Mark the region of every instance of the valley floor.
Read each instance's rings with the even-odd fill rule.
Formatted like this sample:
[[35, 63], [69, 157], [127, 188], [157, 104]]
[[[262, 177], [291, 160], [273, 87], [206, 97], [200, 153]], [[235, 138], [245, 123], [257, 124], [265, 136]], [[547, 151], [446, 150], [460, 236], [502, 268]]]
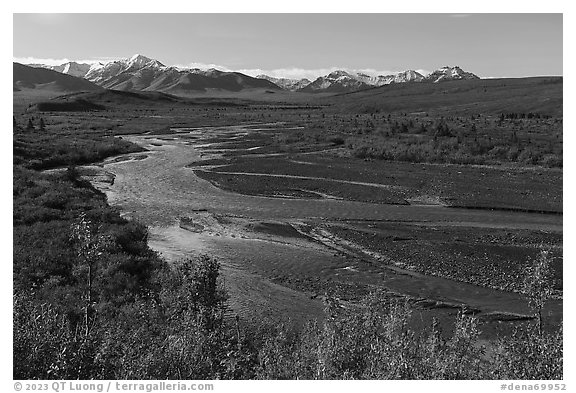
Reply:
[[[563, 178], [560, 170], [478, 167], [400, 163], [373, 163], [341, 156], [341, 149], [320, 145], [305, 152], [286, 152], [267, 144], [267, 153], [258, 152], [274, 133], [289, 132], [286, 124], [263, 123], [225, 127], [180, 129], [171, 134], [155, 135], [151, 133], [126, 138], [147, 150], [145, 159], [137, 152], [134, 160], [113, 160], [103, 165], [104, 171], [114, 174], [114, 184], [100, 183], [111, 204], [120, 207], [125, 214], [152, 227], [151, 246], [176, 262], [185, 255], [207, 253], [224, 261], [224, 273], [235, 311], [250, 318], [290, 316], [302, 320], [321, 315], [321, 300], [327, 293], [352, 304], [376, 289], [384, 289], [393, 298], [408, 297], [425, 318], [455, 314], [462, 308], [479, 315], [485, 336], [492, 337], [532, 317], [522, 294], [522, 280], [526, 264], [538, 256], [541, 246], [551, 248], [554, 296], [545, 309], [547, 324], [554, 327], [562, 318], [562, 194], [555, 191]], [[96, 173], [102, 171], [96, 168], [86, 172], [89, 179]], [[517, 184], [531, 184], [528, 190]]]
[[[259, 102], [215, 98], [163, 101], [115, 91], [83, 96], [106, 109], [86, 112], [39, 111], [47, 95], [28, 96], [29, 92], [17, 92], [14, 104], [14, 265], [17, 374], [23, 378], [42, 377], [66, 379], [154, 377], [227, 378], [368, 378], [532, 378], [558, 376], [563, 316], [563, 220], [562, 119], [469, 114], [450, 117], [432, 114], [339, 112], [338, 106]], [[524, 291], [536, 262], [545, 261], [549, 270], [539, 284], [548, 292], [541, 312], [542, 332]], [[406, 340], [406, 354], [393, 346], [372, 353], [367, 331], [377, 336], [394, 330], [391, 340]], [[86, 285], [85, 270], [93, 255], [105, 255], [97, 270], [94, 309], [84, 303], [93, 287]], [[415, 359], [402, 375], [395, 366], [375, 374], [372, 367], [388, 367], [390, 358], [405, 359], [407, 352]], [[454, 348], [466, 348], [466, 358], [483, 371], [471, 371], [455, 360]], [[549, 374], [529, 368], [526, 352], [537, 355]], [[436, 333], [447, 340], [420, 357], [420, 345], [437, 339]], [[143, 333], [154, 346], [152, 359], [137, 345]], [[440, 353], [454, 360], [449, 371], [435, 363]], [[69, 359], [62, 355], [71, 344], [86, 356]], [[332, 362], [333, 369], [317, 371], [317, 362]], [[460, 332], [476, 344], [462, 346]], [[556, 348], [548, 358], [540, 349], [547, 346]], [[530, 339], [511, 334], [519, 327]], [[410, 333], [424, 340], [413, 346]], [[46, 319], [44, 325], [32, 323], [39, 315]], [[279, 359], [299, 359], [282, 366]], [[475, 350], [487, 343], [488, 354]], [[295, 325], [297, 333], [282, 329]], [[62, 374], [48, 374], [55, 366]], [[95, 330], [90, 332], [91, 311]], [[55, 100], [75, 100], [75, 95]]]

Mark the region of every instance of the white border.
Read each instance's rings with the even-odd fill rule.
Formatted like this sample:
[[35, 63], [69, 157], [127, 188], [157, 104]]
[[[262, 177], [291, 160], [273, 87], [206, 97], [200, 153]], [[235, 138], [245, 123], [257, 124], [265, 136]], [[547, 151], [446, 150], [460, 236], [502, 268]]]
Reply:
[[[487, 0], [471, 4], [433, 1], [413, 0], [405, 3], [397, 1], [393, 4], [381, 4], [368, 0], [357, 0], [353, 2], [313, 2], [305, 0], [286, 1], [279, 5], [273, 2], [260, 0], [243, 1], [221, 0], [211, 2], [203, 1], [185, 1], [159, 2], [99, 0], [95, 2], [30, 0], [14, 2], [4, 2], [1, 21], [3, 53], [11, 58], [13, 53], [8, 47], [8, 38], [13, 35], [12, 12], [93, 12], [96, 8], [99, 12], [118, 13], [216, 12], [237, 13], [288, 12], [311, 13], [371, 13], [376, 12], [399, 13], [564, 13], [564, 70], [569, 70], [564, 80], [564, 103], [566, 115], [564, 119], [565, 166], [564, 175], [564, 219], [565, 224], [564, 258], [565, 308], [564, 335], [565, 357], [565, 383], [572, 389], [573, 377], [569, 370], [574, 370], [574, 319], [570, 311], [574, 301], [574, 291], [571, 286], [574, 275], [574, 214], [573, 201], [575, 160], [571, 153], [574, 147], [574, 131], [573, 102], [574, 82], [570, 72], [574, 69], [574, 52], [567, 37], [576, 37], [574, 11], [570, 1], [515, 1]], [[11, 327], [12, 305], [11, 297], [12, 287], [12, 148], [10, 128], [8, 123], [12, 109], [11, 78], [10, 60], [6, 59], [0, 65], [3, 82], [3, 115], [1, 167], [2, 201], [1, 219], [2, 262], [0, 313], [4, 316], [2, 326], [3, 348], [1, 360], [1, 386], [7, 391], [12, 391]], [[325, 381], [318, 382], [296, 381], [275, 382], [271, 381], [249, 381], [217, 382], [217, 392], [243, 390], [268, 392], [273, 389], [279, 392], [298, 390], [311, 391], [322, 389], [340, 392], [356, 389], [371, 391], [381, 391], [386, 388], [395, 391], [430, 391], [455, 392], [470, 391], [487, 392], [500, 390], [500, 383], [496, 381]]]

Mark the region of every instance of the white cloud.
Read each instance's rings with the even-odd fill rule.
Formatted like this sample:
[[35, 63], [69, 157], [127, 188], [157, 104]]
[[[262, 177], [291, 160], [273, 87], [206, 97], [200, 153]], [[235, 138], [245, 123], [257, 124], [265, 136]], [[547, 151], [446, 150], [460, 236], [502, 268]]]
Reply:
[[232, 71], [232, 70], [225, 66], [220, 65], [211, 63], [193, 62], [186, 64], [176, 64], [171, 66], [181, 69], [191, 69], [196, 68], [200, 69], [205, 70], [213, 68], [223, 71]]
[[62, 58], [58, 59], [48, 58], [26, 57], [13, 57], [13, 62], [17, 62], [23, 64], [35, 64], [56, 65], [60, 65], [72, 61], [79, 63], [87, 63], [89, 64], [101, 62], [106, 62], [116, 60], [119, 58], [108, 58], [86, 59], [74, 59]]

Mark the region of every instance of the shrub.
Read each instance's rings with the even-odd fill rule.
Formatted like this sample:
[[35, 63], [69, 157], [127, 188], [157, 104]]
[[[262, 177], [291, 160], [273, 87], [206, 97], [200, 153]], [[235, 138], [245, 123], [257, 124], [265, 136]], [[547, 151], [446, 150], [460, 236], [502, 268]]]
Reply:
[[344, 138], [340, 136], [334, 136], [328, 138], [328, 142], [329, 142], [337, 146], [343, 145], [345, 142]]
[[563, 159], [562, 155], [554, 154], [545, 154], [541, 159], [541, 164], [546, 167], [563, 167]]
[[524, 285], [523, 292], [528, 299], [528, 303], [538, 320], [538, 330], [542, 334], [542, 322], [543, 324], [542, 312], [545, 302], [551, 297], [552, 293], [551, 264], [551, 258], [549, 250], [542, 249], [538, 258], [533, 260], [531, 264], [526, 267], [524, 274]]
[[541, 332], [537, 327], [529, 326], [528, 328], [516, 331], [511, 337], [501, 339], [497, 347], [494, 362], [494, 379], [521, 380], [563, 380], [563, 330], [561, 325], [557, 330], [550, 332]]

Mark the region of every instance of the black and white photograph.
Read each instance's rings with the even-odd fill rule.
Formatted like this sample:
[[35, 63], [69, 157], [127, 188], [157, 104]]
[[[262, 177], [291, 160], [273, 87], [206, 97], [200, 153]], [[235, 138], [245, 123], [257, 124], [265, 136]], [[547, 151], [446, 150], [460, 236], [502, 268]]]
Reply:
[[484, 391], [529, 390], [567, 390], [564, 362], [564, 308], [563, 193], [563, 13], [460, 13], [437, 13], [340, 12], [288, 13], [231, 12], [111, 13], [13, 13], [13, 99], [12, 173], [12, 271], [12, 348], [10, 389], [55, 391], [51, 381], [63, 381], [59, 391], [124, 391], [129, 381], [157, 381], [154, 390], [231, 390], [218, 380], [428, 380], [491, 381]]

